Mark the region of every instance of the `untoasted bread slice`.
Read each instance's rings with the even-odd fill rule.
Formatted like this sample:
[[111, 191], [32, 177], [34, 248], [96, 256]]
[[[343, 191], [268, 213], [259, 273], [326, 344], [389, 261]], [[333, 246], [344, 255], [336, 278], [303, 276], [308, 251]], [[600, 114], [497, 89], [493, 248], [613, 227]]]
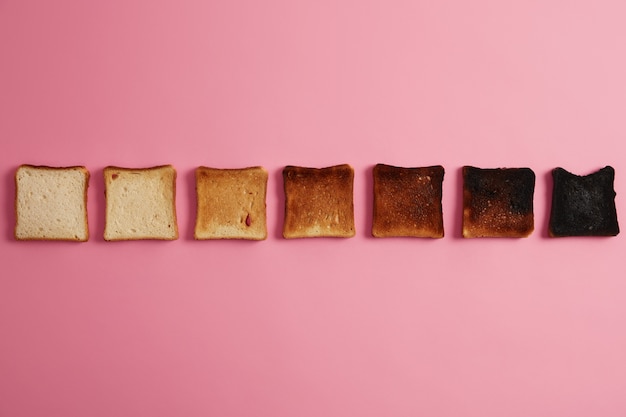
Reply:
[[346, 238], [355, 236], [353, 194], [354, 171], [351, 166], [344, 164], [326, 168], [310, 168], [291, 166], [286, 166], [283, 171], [285, 198], [285, 216], [283, 230], [283, 237], [288, 238], [331, 237], [341, 237]]
[[373, 237], [413, 237], [442, 238], [444, 234], [442, 207], [442, 185], [444, 174], [444, 168], [440, 166], [413, 168], [397, 167], [378, 163], [373, 169], [374, 201], [372, 232]]
[[549, 228], [549, 236], [554, 237], [579, 236], [616, 236], [619, 232], [615, 202], [614, 180], [615, 172], [611, 166], [607, 166], [586, 176], [579, 176], [571, 173], [562, 168], [555, 168], [552, 172], [554, 183]]
[[530, 168], [511, 168], [483, 169], [465, 166], [463, 170], [463, 237], [467, 238], [486, 237], [508, 237], [519, 238], [529, 236], [534, 229], [533, 201], [535, 182], [535, 174]]
[[16, 192], [15, 204], [16, 220], [14, 235], [17, 240], [54, 240], [83, 242], [88, 240], [89, 234], [87, 211], [87, 192], [90, 174], [84, 166], [62, 167], [50, 167], [44, 166], [22, 165], [15, 172]]
[[268, 172], [263, 167], [253, 167], [241, 169], [220, 169], [204, 167], [198, 167], [195, 172], [197, 203], [197, 211], [194, 235], [196, 240], [217, 239], [234, 239], [263, 240], [267, 238], [266, 215], [266, 191], [268, 179]]
[[106, 204], [104, 239], [108, 241], [152, 239], [157, 240], [174, 240], [178, 238], [178, 231], [175, 202], [176, 186], [176, 170], [170, 165], [136, 169], [109, 166], [104, 169]]

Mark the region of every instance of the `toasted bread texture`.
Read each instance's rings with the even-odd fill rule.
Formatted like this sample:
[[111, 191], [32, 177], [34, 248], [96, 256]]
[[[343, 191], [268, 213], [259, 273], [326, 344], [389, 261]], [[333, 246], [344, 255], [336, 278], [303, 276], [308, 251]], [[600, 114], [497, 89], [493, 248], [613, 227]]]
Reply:
[[292, 166], [286, 166], [283, 170], [283, 174], [285, 197], [285, 216], [283, 228], [283, 238], [336, 237], [348, 238], [355, 236], [353, 194], [354, 170], [350, 165], [344, 164], [325, 168], [312, 168]]
[[435, 166], [415, 168], [407, 168], [381, 164], [377, 164], [373, 170], [374, 204], [373, 212], [372, 233], [373, 237], [411, 237], [442, 238], [444, 235], [442, 205], [442, 186], [445, 169], [441, 166]]
[[530, 168], [508, 168], [484, 169], [468, 166], [464, 166], [463, 171], [463, 217], [462, 232], [464, 238], [489, 237], [508, 237], [519, 238], [529, 236], [534, 229], [533, 201], [535, 182], [535, 174]]
[[14, 235], [17, 240], [52, 240], [85, 242], [89, 239], [89, 234], [87, 210], [87, 192], [90, 174], [84, 166], [56, 167], [21, 165], [16, 171], [15, 175], [16, 191], [15, 203], [16, 221]]
[[613, 167], [607, 166], [595, 172], [584, 176], [575, 175], [562, 168], [558, 167], [552, 170], [553, 184], [552, 202], [549, 225], [549, 236], [554, 237], [581, 236], [616, 236], [619, 232], [619, 228], [615, 203], [614, 179], [615, 171]]
[[108, 241], [152, 239], [157, 240], [174, 240], [178, 238], [178, 231], [175, 202], [176, 188], [176, 170], [170, 165], [136, 169], [110, 166], [104, 169], [106, 205], [104, 239]]
[[220, 169], [204, 167], [200, 167], [195, 170], [197, 205], [197, 211], [194, 235], [196, 240], [219, 239], [234, 239], [263, 240], [267, 238], [266, 214], [266, 193], [268, 178], [268, 172], [263, 167], [254, 167], [239, 169]]

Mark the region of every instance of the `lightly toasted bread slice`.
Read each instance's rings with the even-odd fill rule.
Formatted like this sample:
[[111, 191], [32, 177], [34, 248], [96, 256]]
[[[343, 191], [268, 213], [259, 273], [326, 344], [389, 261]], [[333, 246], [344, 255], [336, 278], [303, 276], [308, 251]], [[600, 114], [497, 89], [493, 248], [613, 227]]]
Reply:
[[409, 237], [444, 238], [442, 204], [442, 186], [444, 175], [444, 168], [440, 166], [409, 168], [378, 164], [373, 169], [374, 202], [372, 228], [372, 236], [377, 237]]
[[267, 238], [266, 214], [266, 193], [268, 178], [268, 173], [263, 167], [251, 167], [240, 169], [221, 169], [205, 167], [198, 167], [195, 172], [197, 204], [197, 210], [194, 236], [195, 240], [225, 239], [263, 240]]
[[529, 168], [507, 168], [483, 169], [469, 166], [465, 166], [462, 171], [463, 175], [463, 215], [462, 232], [464, 238], [491, 237], [503, 237], [520, 238], [529, 236], [534, 229], [533, 201], [535, 182], [535, 173]]
[[615, 196], [614, 183], [615, 171], [613, 167], [607, 166], [588, 175], [582, 176], [573, 174], [562, 168], [558, 167], [552, 171], [553, 183], [552, 201], [548, 232], [550, 237], [585, 236], [616, 236], [619, 232], [615, 202]]
[[16, 171], [15, 175], [16, 191], [15, 204], [16, 222], [14, 235], [17, 240], [52, 240], [85, 242], [89, 239], [89, 234], [87, 208], [87, 192], [90, 175], [88, 170], [83, 166], [61, 167], [36, 166], [32, 165], [21, 165]]
[[285, 216], [283, 228], [283, 238], [336, 237], [348, 238], [355, 236], [353, 193], [354, 171], [350, 165], [344, 164], [325, 168], [312, 168], [293, 166], [286, 166], [283, 170], [283, 174], [285, 197]]
[[104, 239], [108, 241], [153, 239], [154, 240], [174, 240], [178, 238], [178, 231], [175, 202], [176, 188], [176, 171], [170, 164], [148, 168], [124, 168], [112, 166], [104, 168], [104, 172], [106, 204]]

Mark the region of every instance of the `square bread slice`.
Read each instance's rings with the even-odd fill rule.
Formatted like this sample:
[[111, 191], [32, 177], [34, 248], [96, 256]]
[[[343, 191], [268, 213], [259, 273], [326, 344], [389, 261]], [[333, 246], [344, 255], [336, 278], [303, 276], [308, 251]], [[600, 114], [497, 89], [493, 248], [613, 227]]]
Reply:
[[108, 166], [104, 170], [106, 205], [104, 239], [108, 241], [153, 239], [154, 240], [174, 240], [178, 238], [178, 231], [175, 202], [176, 186], [176, 170], [170, 165], [136, 169]]
[[376, 237], [411, 237], [442, 238], [444, 234], [442, 207], [442, 185], [445, 169], [441, 166], [436, 166], [413, 168], [398, 167], [384, 164], [377, 164], [373, 170], [374, 205], [373, 212], [372, 235]]
[[336, 237], [348, 238], [355, 236], [353, 194], [354, 170], [350, 165], [344, 164], [325, 168], [311, 168], [292, 166], [286, 166], [283, 171], [285, 198], [285, 216], [283, 228], [283, 238]]
[[462, 230], [464, 238], [491, 237], [505, 237], [520, 238], [529, 236], [534, 229], [533, 201], [535, 182], [535, 174], [530, 168], [508, 168], [484, 169], [468, 166], [464, 166], [463, 171], [463, 219]]
[[83, 242], [88, 240], [89, 236], [87, 209], [87, 192], [90, 175], [85, 166], [57, 167], [22, 165], [15, 172], [16, 194], [15, 202], [16, 222], [14, 234], [17, 240], [54, 240]]
[[614, 180], [615, 172], [611, 166], [607, 166], [586, 176], [575, 175], [560, 167], [555, 168], [552, 172], [554, 183], [552, 197], [552, 202], [549, 226], [549, 236], [554, 237], [579, 236], [616, 236], [619, 232], [615, 202]]
[[194, 235], [196, 240], [219, 239], [234, 239], [263, 240], [267, 238], [266, 215], [266, 193], [268, 178], [268, 172], [263, 167], [252, 167], [240, 169], [220, 169], [205, 167], [198, 167], [195, 172], [197, 203], [197, 211]]

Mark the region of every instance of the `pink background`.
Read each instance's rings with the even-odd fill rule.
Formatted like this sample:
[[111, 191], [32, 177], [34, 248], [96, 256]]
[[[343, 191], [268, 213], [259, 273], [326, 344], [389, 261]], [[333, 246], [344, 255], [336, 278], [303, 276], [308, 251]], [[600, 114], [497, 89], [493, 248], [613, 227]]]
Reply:
[[[613, 238], [546, 238], [552, 168], [560, 166], [583, 175], [608, 164], [616, 168], [617, 214], [626, 228], [626, 123], [626, 5], [622, 0], [466, 1], [315, 0], [154, 1], [0, 0], [0, 167], [3, 187], [0, 196], [0, 416], [481, 416], [626, 416], [626, 242], [623, 234]], [[13, 242], [13, 173], [21, 163], [56, 165], [85, 164], [92, 173], [89, 194], [91, 240], [87, 243]], [[179, 241], [104, 243], [103, 166], [143, 167], [167, 163], [178, 168]], [[195, 206], [193, 171], [198, 165], [231, 168], [262, 164], [270, 173], [267, 202], [269, 237], [265, 242], [192, 241]], [[482, 167], [529, 166], [536, 172], [535, 233], [523, 240], [460, 239], [460, 168], [467, 163]], [[403, 166], [444, 165], [444, 240], [371, 239], [371, 168], [379, 162]], [[349, 162], [355, 169], [355, 239], [283, 240], [280, 236], [283, 216], [282, 167], [288, 164], [320, 167]]]

